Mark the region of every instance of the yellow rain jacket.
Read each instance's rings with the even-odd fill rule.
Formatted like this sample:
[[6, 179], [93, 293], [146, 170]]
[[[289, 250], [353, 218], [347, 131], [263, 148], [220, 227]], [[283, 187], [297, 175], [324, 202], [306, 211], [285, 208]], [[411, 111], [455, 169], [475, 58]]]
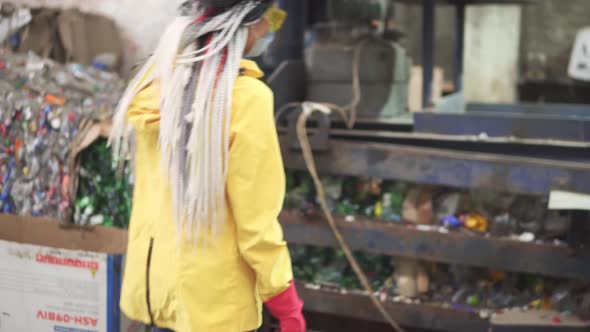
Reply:
[[171, 206], [171, 195], [166, 177], [160, 167], [160, 151], [158, 145], [159, 121], [159, 89], [157, 84], [152, 84], [137, 94], [128, 111], [128, 119], [134, 125], [136, 133], [135, 186], [125, 271], [121, 299], [121, 309], [131, 319], [180, 332], [243, 332], [258, 329], [261, 324], [261, 304], [286, 290], [292, 278], [290, 256], [277, 218], [282, 206], [285, 188], [285, 175], [273, 115], [273, 96], [271, 90], [259, 79], [263, 74], [254, 62], [243, 60], [241, 64], [242, 71], [234, 86], [231, 122], [229, 167], [226, 191], [228, 216], [225, 225], [215, 241], [197, 247], [179, 242]]

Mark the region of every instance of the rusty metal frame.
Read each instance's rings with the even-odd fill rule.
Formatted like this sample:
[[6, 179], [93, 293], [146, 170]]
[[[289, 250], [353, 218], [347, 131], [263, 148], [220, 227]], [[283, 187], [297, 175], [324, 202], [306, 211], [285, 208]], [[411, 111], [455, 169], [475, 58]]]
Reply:
[[[581, 254], [575, 256], [570, 248], [545, 244], [526, 243], [505, 239], [486, 238], [458, 233], [445, 234], [435, 231], [421, 231], [413, 228], [364, 219], [357, 217], [357, 221], [350, 223], [338, 218], [338, 225], [347, 242], [353, 250], [395, 256], [400, 256], [452, 264], [460, 264], [574, 279], [583, 280], [590, 280], [590, 257]], [[280, 218], [287, 243], [337, 248], [338, 244], [324, 219], [307, 217], [299, 212], [284, 212]]]
[[[404, 326], [450, 332], [486, 332], [489, 328], [489, 321], [482, 319], [475, 313], [453, 310], [427, 304], [406, 304], [389, 301], [384, 303], [386, 309], [394, 319]], [[378, 322], [385, 322], [374, 308], [368, 296], [357, 294], [343, 294], [334, 292], [310, 289], [300, 285], [297, 290], [305, 303], [305, 309], [308, 311]]]
[[[316, 153], [315, 158], [318, 170], [322, 174], [331, 175], [368, 176], [386, 179], [455, 187], [486, 189], [525, 194], [547, 195], [551, 190], [558, 189], [579, 192], [590, 193], [590, 165], [586, 163], [504, 155], [500, 154], [450, 150], [394, 144], [377, 143], [330, 139], [330, 150], [325, 153]], [[288, 140], [284, 137], [280, 137], [285, 166], [289, 169], [307, 170], [300, 151], [288, 149]]]

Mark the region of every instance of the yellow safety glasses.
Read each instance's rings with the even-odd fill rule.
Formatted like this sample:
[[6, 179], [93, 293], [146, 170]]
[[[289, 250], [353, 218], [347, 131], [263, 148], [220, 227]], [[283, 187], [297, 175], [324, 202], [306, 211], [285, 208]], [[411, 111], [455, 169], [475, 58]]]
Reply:
[[277, 7], [270, 7], [267, 11], [265, 15], [265, 17], [269, 23], [271, 32], [275, 32], [279, 31], [282, 27], [285, 21], [287, 16], [287, 12]]

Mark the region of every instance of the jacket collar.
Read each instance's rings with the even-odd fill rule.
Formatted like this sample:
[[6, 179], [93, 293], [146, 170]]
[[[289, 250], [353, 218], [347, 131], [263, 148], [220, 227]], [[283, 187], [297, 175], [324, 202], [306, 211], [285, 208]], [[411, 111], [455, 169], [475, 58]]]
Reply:
[[257, 64], [256, 63], [256, 62], [250, 60], [242, 59], [240, 64], [241, 74], [249, 76], [255, 78], [260, 78], [264, 76], [264, 74]]

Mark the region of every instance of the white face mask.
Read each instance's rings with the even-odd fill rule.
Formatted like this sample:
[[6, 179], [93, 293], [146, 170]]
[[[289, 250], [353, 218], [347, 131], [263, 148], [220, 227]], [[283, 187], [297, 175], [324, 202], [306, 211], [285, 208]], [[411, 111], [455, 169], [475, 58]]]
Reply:
[[262, 55], [269, 47], [274, 40], [275, 34], [274, 32], [269, 32], [269, 33], [264, 36], [264, 37], [257, 40], [252, 46], [245, 56], [248, 58], [254, 58]]

